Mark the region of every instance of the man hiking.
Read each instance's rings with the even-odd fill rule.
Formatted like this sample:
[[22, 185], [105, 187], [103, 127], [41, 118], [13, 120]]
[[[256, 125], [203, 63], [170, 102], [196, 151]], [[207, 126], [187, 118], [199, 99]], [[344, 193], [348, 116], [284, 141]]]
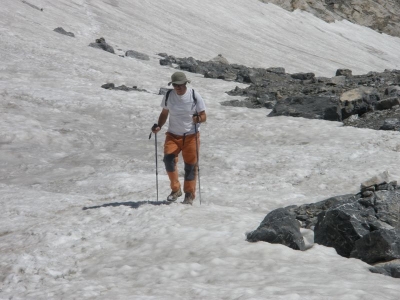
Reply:
[[198, 161], [198, 152], [200, 144], [200, 124], [206, 121], [205, 103], [200, 94], [187, 86], [190, 81], [183, 72], [175, 72], [171, 77], [171, 81], [167, 85], [173, 85], [173, 90], [168, 91], [164, 97], [161, 104], [162, 110], [159, 116], [158, 121], [152, 128], [152, 132], [156, 134], [159, 132], [169, 117], [169, 123], [164, 146], [164, 161], [166, 170], [170, 180], [171, 193], [167, 198], [168, 201], [176, 201], [182, 194], [182, 189], [179, 181], [177, 168], [178, 156], [181, 151], [184, 162], [184, 168], [185, 172], [183, 189], [185, 196], [183, 203], [192, 205], [196, 192], [197, 165]]

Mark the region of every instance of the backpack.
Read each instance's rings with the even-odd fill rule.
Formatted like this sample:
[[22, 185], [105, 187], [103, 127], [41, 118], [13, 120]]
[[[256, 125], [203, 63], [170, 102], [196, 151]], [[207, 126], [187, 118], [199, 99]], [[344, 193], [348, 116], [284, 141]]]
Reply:
[[[197, 98], [196, 98], [194, 89], [192, 89], [192, 94], [194, 102], [194, 106], [198, 105], [197, 104]], [[167, 107], [168, 97], [169, 99], [169, 94], [171, 93], [172, 89], [171, 89], [167, 91], [166, 96], [165, 103], [165, 107]]]

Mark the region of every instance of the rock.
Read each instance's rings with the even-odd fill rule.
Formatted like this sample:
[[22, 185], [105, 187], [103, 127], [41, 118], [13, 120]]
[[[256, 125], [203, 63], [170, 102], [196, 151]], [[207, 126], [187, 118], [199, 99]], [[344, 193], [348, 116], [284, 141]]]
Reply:
[[356, 195], [349, 199], [347, 203], [335, 206], [318, 215], [318, 221], [314, 230], [315, 235], [314, 238], [315, 243], [334, 248], [338, 254], [345, 257], [349, 257], [354, 247], [356, 241], [358, 240], [368, 233], [370, 228], [367, 221], [367, 217], [373, 215], [374, 211], [367, 209], [358, 202], [360, 196]]
[[338, 97], [298, 96], [296, 97], [289, 97], [283, 100], [277, 102], [271, 113], [268, 115], [269, 117], [278, 116], [282, 116], [302, 117], [312, 119], [321, 119], [333, 121], [341, 121], [341, 113], [338, 107]]
[[150, 60], [150, 57], [146, 54], [145, 54], [132, 50], [128, 50], [127, 52], [126, 50], [125, 56], [135, 58], [141, 60], [148, 60], [146, 61]]
[[375, 108], [377, 110], [385, 110], [390, 109], [395, 106], [398, 105], [400, 105], [400, 98], [394, 97], [390, 98], [388, 98], [381, 100], [376, 103]]
[[385, 119], [383, 125], [378, 129], [383, 130], [389, 130], [393, 131], [394, 130], [399, 131], [400, 129], [400, 119], [398, 118], [391, 118], [389, 119]]
[[[363, 190], [359, 193], [332, 197], [316, 203], [306, 204], [299, 206], [293, 205], [275, 210], [268, 214], [257, 229], [247, 235], [247, 239], [252, 242], [258, 240], [281, 243], [297, 250], [299, 237], [293, 234], [297, 232], [297, 226], [301, 227], [303, 232], [307, 230], [314, 230], [313, 239], [315, 243], [334, 248], [339, 255], [360, 259], [370, 264], [395, 260], [400, 258], [400, 186], [397, 185], [397, 181], [389, 181], [389, 176], [387, 170], [362, 183]], [[377, 272], [392, 276], [398, 268], [399, 264], [383, 264], [371, 269], [372, 272]], [[298, 220], [298, 224], [293, 224], [293, 219]]]
[[391, 110], [379, 110], [368, 112], [364, 114], [360, 117], [356, 119], [350, 120], [350, 117], [342, 121], [345, 126], [351, 126], [361, 128], [368, 128], [378, 130], [398, 130], [400, 129], [397, 125], [395, 121], [396, 119], [400, 119], [400, 110], [398, 106], [394, 106]]
[[95, 40], [97, 41], [94, 43], [90, 43], [89, 46], [95, 48], [103, 50], [114, 54], [115, 53], [113, 47], [107, 44], [104, 38], [100, 38]]
[[269, 72], [279, 74], [285, 74], [285, 68], [281, 67], [271, 67], [266, 69], [268, 73]]
[[388, 261], [400, 258], [400, 231], [395, 229], [387, 230], [383, 229], [381, 230], [373, 231], [365, 235], [361, 238], [355, 242], [355, 247], [351, 253], [350, 257], [360, 259], [368, 263], [373, 263], [377, 262]]
[[337, 86], [337, 85], [342, 86], [344, 86], [346, 83], [346, 77], [344, 76], [336, 76], [332, 78], [327, 84]]
[[338, 69], [336, 72], [336, 76], [340, 76], [351, 77], [352, 75], [352, 71], [348, 69]]
[[393, 186], [388, 185], [388, 191], [383, 190], [379, 190], [375, 192], [375, 203], [374, 208], [376, 213], [376, 217], [381, 221], [386, 223], [396, 228], [400, 228], [400, 190], [395, 190]]
[[245, 107], [253, 109], [261, 108], [261, 107], [269, 105], [269, 102], [267, 103], [260, 102], [257, 98], [251, 97], [253, 98], [248, 98], [244, 100], [232, 100], [221, 102], [220, 104], [224, 106], [243, 107]]
[[372, 273], [377, 273], [396, 278], [400, 278], [400, 259], [396, 259], [388, 262], [379, 263], [374, 265], [374, 266], [369, 269]]
[[223, 54], [217, 54], [219, 55], [215, 57], [211, 60], [210, 61], [219, 63], [227, 65], [229, 65], [229, 61], [225, 58], [221, 55]]
[[295, 215], [296, 215], [296, 219], [303, 222], [305, 226], [301, 226], [308, 229], [312, 228], [316, 225], [317, 221], [317, 217], [319, 214], [336, 205], [348, 202], [350, 198], [355, 196], [352, 194], [346, 194], [348, 195], [335, 196], [322, 201], [316, 203], [306, 204], [299, 206], [295, 206], [287, 207], [285, 208]]
[[314, 78], [315, 76], [315, 74], [313, 73], [294, 73], [296, 74], [292, 74], [291, 77], [295, 79], [304, 80], [310, 80]]
[[114, 83], [108, 83], [103, 85], [100, 87], [107, 89], [113, 90], [128, 91], [149, 92], [147, 90], [143, 89], [138, 89], [137, 86], [128, 87], [125, 85], [123, 85], [115, 87]]
[[223, 75], [218, 77], [220, 79], [222, 79], [226, 81], [235, 81], [237, 78], [237, 74], [234, 72], [224, 72]]
[[58, 33], [72, 37], [76, 37], [75, 36], [72, 32], [69, 32], [65, 31], [62, 27], [58, 27], [53, 30], [54, 31]]
[[388, 171], [385, 171], [381, 173], [377, 175], [376, 175], [369, 179], [361, 183], [361, 191], [363, 191], [372, 186], [376, 186], [390, 182], [390, 176]]
[[[247, 240], [251, 242], [264, 241], [275, 243], [281, 243], [295, 249], [303, 249], [301, 240], [299, 236], [298, 227], [303, 231], [308, 230], [314, 230], [313, 241], [322, 245], [335, 248], [338, 254], [342, 256], [360, 259], [370, 264], [400, 259], [400, 186], [397, 185], [397, 181], [389, 181], [389, 173], [385, 171], [362, 183], [360, 193], [332, 197], [316, 203], [306, 204], [299, 206], [294, 205], [274, 210], [266, 216], [257, 229], [247, 234]], [[372, 272], [378, 272], [391, 276], [400, 265], [396, 264], [383, 264], [371, 269]]]
[[166, 59], [161, 59], [160, 61], [160, 65], [165, 66], [169, 65], [172, 66], [172, 64], [170, 60]]
[[345, 119], [352, 115], [356, 114], [361, 115], [365, 113], [374, 109], [374, 105], [377, 103], [380, 98], [378, 93], [376, 89], [371, 87], [360, 87], [345, 92], [340, 95], [340, 106], [342, 111], [342, 115], [343, 119]]
[[116, 90], [129, 91], [134, 90], [134, 88], [130, 88], [124, 85], [119, 86], [114, 88]]
[[279, 243], [287, 246], [293, 249], [298, 250], [305, 250], [305, 245], [304, 240], [300, 231], [300, 226], [294, 215], [287, 210], [283, 208], [279, 208], [271, 212], [266, 216], [257, 229], [247, 234], [247, 241], [252, 242], [263, 241], [271, 243]]
[[389, 86], [385, 91], [385, 95], [387, 95], [393, 97], [400, 97], [400, 86]]
[[188, 57], [190, 58], [185, 58], [180, 60], [179, 63], [180, 69], [184, 71], [190, 71], [188, 72], [198, 73], [200, 69], [198, 67], [198, 62], [192, 57]]
[[101, 87], [105, 89], [114, 89], [115, 87], [114, 83], [108, 83], [101, 86]]

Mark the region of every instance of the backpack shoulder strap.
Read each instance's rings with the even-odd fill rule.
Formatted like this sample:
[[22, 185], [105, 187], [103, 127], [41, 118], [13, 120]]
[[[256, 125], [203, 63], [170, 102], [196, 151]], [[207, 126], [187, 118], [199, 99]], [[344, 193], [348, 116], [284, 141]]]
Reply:
[[194, 89], [192, 89], [192, 93], [194, 102], [194, 105], [197, 105], [197, 98], [196, 98]]
[[167, 91], [166, 96], [165, 103], [165, 107], [167, 107], [167, 104], [169, 96], [172, 90], [171, 89]]

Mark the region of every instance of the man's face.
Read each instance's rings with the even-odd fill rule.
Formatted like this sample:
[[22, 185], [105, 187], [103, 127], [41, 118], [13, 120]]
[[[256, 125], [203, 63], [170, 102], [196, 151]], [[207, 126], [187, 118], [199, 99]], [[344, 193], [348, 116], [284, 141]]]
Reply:
[[184, 95], [187, 89], [186, 87], [186, 83], [184, 84], [173, 84], [173, 87], [177, 94], [180, 95]]

